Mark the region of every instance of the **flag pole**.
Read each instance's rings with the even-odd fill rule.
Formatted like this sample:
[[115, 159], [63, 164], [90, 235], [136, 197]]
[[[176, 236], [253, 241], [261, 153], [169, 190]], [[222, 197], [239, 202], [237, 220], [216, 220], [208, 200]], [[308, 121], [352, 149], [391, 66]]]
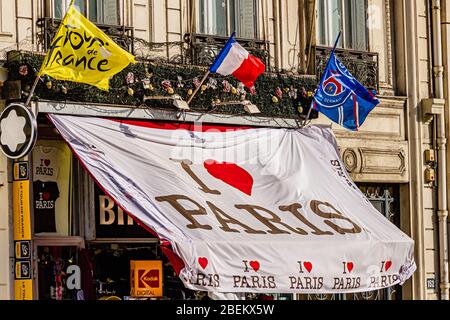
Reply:
[[38, 83], [40, 79], [40, 71], [39, 71], [30, 90], [30, 91], [25, 104], [25, 107], [28, 107]]
[[[342, 32], [342, 30], [340, 30], [335, 42], [335, 43], [331, 52], [330, 57], [331, 59], [331, 55], [333, 55], [334, 54], [340, 39]], [[302, 127], [304, 127], [310, 116], [313, 104], [313, 102], [312, 102], [310, 107], [308, 111], [308, 113], [302, 125]], [[328, 66], [330, 59], [327, 64], [327, 66]], [[325, 71], [327, 68], [326, 66]]]
[[192, 101], [194, 97], [198, 92], [205, 81], [209, 75], [210, 74], [210, 70], [208, 68], [208, 70], [203, 77], [199, 85], [198, 85], [193, 93], [188, 100], [187, 103], [189, 105], [191, 101]]
[[[188, 100], [187, 103], [189, 105], [195, 96], [198, 92], [205, 81], [211, 72], [211, 68], [209, 68], [205, 75], [203, 77], [199, 85], [198, 85], [193, 93]], [[237, 32], [233, 31], [225, 46], [226, 47], [229, 42], [235, 37], [236, 33]], [[223, 50], [224, 49], [222, 49], [219, 54], [218, 57], [222, 54]], [[216, 58], [217, 60], [217, 57]]]
[[[42, 64], [40, 69], [38, 73], [37, 74], [33, 84], [31, 88], [25, 104], [25, 107], [28, 107], [30, 103], [33, 96], [34, 92], [41, 77]], [[69, 4], [69, 8], [73, 5], [74, 1], [75, 0], [71, 0]], [[62, 25], [61, 23], [60, 25], [57, 32], [58, 33]], [[43, 63], [45, 63], [45, 58], [44, 61]]]

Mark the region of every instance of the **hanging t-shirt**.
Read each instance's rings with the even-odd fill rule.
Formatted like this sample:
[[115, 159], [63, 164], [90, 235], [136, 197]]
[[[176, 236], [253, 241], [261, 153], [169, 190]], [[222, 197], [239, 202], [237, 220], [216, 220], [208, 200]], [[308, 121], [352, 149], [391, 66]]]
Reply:
[[46, 232], [56, 232], [55, 213], [56, 205], [56, 201], [60, 195], [57, 183], [55, 182], [46, 182], [38, 180], [33, 183], [34, 201], [34, 217], [35, 233]]
[[58, 161], [58, 157], [60, 157], [62, 151], [58, 148], [53, 147], [49, 146], [44, 146], [40, 145], [35, 147], [33, 151], [33, 172], [34, 180], [47, 181], [57, 181], [60, 167], [60, 161]]

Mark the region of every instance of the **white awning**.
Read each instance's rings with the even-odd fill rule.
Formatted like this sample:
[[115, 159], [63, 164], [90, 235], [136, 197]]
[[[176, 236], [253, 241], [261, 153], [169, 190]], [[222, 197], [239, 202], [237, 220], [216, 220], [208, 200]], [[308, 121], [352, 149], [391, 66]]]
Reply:
[[165, 251], [172, 260], [185, 286], [192, 289], [216, 292], [311, 293], [344, 293], [376, 290], [404, 283], [415, 270], [413, 251], [414, 242], [373, 207], [350, 179], [340, 158], [332, 130], [322, 127], [312, 126], [300, 130], [214, 126], [197, 127], [193, 125], [158, 122], [121, 121], [98, 118], [57, 115], [48, 116], [98, 184], [127, 212], [158, 235], [175, 252]]

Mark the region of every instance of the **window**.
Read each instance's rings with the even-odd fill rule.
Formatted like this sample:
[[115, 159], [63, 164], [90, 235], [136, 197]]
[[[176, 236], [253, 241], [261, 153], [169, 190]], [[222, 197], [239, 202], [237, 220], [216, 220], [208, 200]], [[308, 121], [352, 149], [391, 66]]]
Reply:
[[[74, 4], [78, 9], [82, 13], [89, 18], [90, 21], [96, 23], [100, 24], [117, 25], [119, 24], [119, 16], [120, 8], [118, 0], [75, 0]], [[70, 4], [70, 0], [54, 0], [54, 17], [62, 19]]]
[[317, 15], [317, 30], [318, 44], [326, 46], [333, 46], [340, 29], [343, 33], [338, 46], [343, 48], [364, 51], [368, 50], [367, 23], [366, 12], [367, 4], [367, 0], [324, 0], [316, 2], [318, 6]]
[[228, 36], [234, 31], [236, 31], [237, 36], [243, 38], [256, 38], [256, 7], [255, 0], [199, 0], [199, 33]]
[[33, 204], [32, 208], [34, 213], [34, 234], [41, 236], [62, 236], [67, 237], [79, 235], [79, 221], [78, 210], [73, 208], [73, 199], [76, 194], [75, 188], [78, 182], [74, 179], [73, 162], [72, 153], [68, 147], [63, 141], [57, 140], [38, 139], [32, 154], [33, 158]]
[[[54, 3], [54, 17], [60, 19], [62, 19], [64, 16], [69, 7], [71, 1], [69, 0], [54, 0], [53, 5]], [[74, 0], [74, 5], [81, 13], [85, 14], [85, 5], [84, 0]]]
[[117, 0], [89, 0], [89, 20], [96, 23], [102, 24], [115, 25], [119, 25], [119, 6]]

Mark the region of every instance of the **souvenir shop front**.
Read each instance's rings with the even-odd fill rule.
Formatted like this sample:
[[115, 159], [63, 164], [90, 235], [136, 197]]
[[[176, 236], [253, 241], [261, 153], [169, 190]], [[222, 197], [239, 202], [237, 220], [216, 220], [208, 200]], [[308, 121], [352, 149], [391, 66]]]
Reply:
[[[33, 242], [34, 258], [33, 263], [34, 277], [33, 290], [34, 299], [45, 300], [99, 300], [170, 299], [192, 299], [197, 300], [210, 299], [205, 291], [198, 291], [187, 289], [176, 274], [170, 262], [161, 250], [159, 239], [125, 213], [94, 181], [48, 119], [42, 115], [38, 118], [39, 138], [32, 153], [33, 190], [32, 205]], [[249, 294], [246, 299], [293, 299], [293, 294]]]
[[[161, 250], [159, 239], [125, 213], [96, 183], [87, 172], [54, 127], [45, 116], [39, 116], [39, 138], [32, 153], [33, 189], [32, 208], [34, 264], [34, 299], [45, 300], [81, 300], [192, 299], [196, 300], [209, 299], [207, 292], [187, 289], [176, 274], [170, 262]], [[248, 294], [246, 299], [293, 299], [293, 294]], [[132, 264], [139, 264], [134, 269]]]
[[[76, 300], [107, 299], [198, 299], [210, 297], [224, 297], [223, 293], [233, 292], [236, 299], [249, 298], [248, 292], [256, 293], [250, 298], [268, 298], [267, 293], [277, 294], [275, 298], [292, 297], [296, 294], [325, 294], [330, 295], [381, 291], [406, 282], [415, 270], [412, 240], [384, 217], [368, 200], [351, 180], [337, 151], [336, 141], [328, 128], [312, 127], [301, 131], [264, 128], [260, 129], [219, 125], [197, 127], [193, 124], [132, 120], [123, 120], [51, 114], [39, 117], [39, 138], [32, 155], [33, 191], [32, 207], [35, 299]], [[168, 242], [154, 237], [151, 229]], [[125, 215], [124, 208], [135, 217]]]
[[[195, 292], [185, 288], [175, 273], [171, 265], [160, 250], [159, 240], [123, 212], [96, 184], [80, 164], [69, 148], [45, 117], [39, 117], [39, 138], [32, 154], [33, 192], [32, 209], [34, 258], [34, 299], [53, 300], [139, 299], [139, 295], [152, 296], [158, 299], [196, 299]], [[132, 262], [137, 263], [145, 261], [143, 265], [137, 265], [132, 273]]]

